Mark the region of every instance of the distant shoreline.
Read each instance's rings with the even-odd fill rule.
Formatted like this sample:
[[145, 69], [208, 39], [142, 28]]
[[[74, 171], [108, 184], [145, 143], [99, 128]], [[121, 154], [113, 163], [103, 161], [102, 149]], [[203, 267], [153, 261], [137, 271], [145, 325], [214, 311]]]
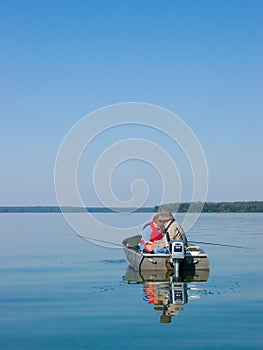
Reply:
[[171, 203], [153, 207], [131, 208], [117, 208], [95, 207], [75, 207], [69, 206], [65, 207], [51, 206], [0, 206], [0, 213], [83, 213], [87, 212], [94, 213], [118, 213], [122, 212], [125, 213], [130, 212], [139, 213], [156, 212], [162, 208], [168, 209], [175, 213], [196, 212], [200, 212], [202, 206], [202, 213], [242, 213], [263, 212], [263, 201], [245, 201], [243, 202], [205, 202], [204, 204], [200, 202], [188, 203], [190, 202], [178, 203]]
[[209, 213], [242, 213], [263, 212], [263, 201], [237, 201], [233, 202], [204, 202], [206, 203], [198, 202], [194, 202], [188, 203], [190, 202], [180, 203], [171, 203], [158, 206], [154, 207], [155, 211], [163, 208], [168, 209], [173, 212], [183, 213], [188, 212], [192, 212], [192, 213], [196, 212]]
[[67, 206], [69, 207], [49, 206], [2, 206], [0, 209], [0, 213], [83, 213], [87, 212], [96, 213], [115, 213], [124, 212], [122, 213], [131, 212], [153, 212], [154, 208], [152, 207], [147, 207], [136, 209], [138, 208], [117, 208], [95, 207], [75, 207]]

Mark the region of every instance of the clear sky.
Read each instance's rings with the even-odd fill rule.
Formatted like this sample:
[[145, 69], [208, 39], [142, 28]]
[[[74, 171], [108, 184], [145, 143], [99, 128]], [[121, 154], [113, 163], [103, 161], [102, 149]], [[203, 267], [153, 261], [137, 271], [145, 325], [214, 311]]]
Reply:
[[[200, 142], [206, 156], [209, 174], [208, 201], [263, 200], [263, 164], [262, 160], [263, 102], [263, 50], [262, 46], [263, 28], [263, 2], [254, 0], [161, 1], [79, 1], [59, 1], [1, 0], [0, 5], [0, 78], [1, 93], [0, 116], [1, 120], [0, 139], [0, 205], [56, 205], [54, 186], [54, 165], [58, 149], [65, 135], [76, 122], [89, 113], [99, 108], [116, 103], [135, 101], [155, 104], [168, 109], [180, 116], [190, 127]], [[127, 182], [134, 172], [124, 164], [123, 168], [117, 169], [113, 183], [125, 194]], [[101, 142], [100, 146], [120, 139], [120, 135], [143, 136], [143, 128], [105, 135], [107, 140]], [[98, 204], [92, 189], [85, 189], [87, 206]], [[149, 205], [156, 204], [157, 197], [151, 194]], [[87, 171], [85, 181], [90, 184], [91, 172]], [[141, 171], [154, 182], [148, 169]], [[182, 200], [189, 199], [186, 193]]]

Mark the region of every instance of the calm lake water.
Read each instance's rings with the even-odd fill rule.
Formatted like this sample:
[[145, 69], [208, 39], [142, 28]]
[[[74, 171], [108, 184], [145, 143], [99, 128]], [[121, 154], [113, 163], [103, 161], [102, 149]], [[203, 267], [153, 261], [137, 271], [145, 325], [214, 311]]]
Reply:
[[[16, 350], [73, 349], [157, 349], [161, 348], [176, 349], [263, 349], [262, 324], [262, 262], [263, 214], [203, 214], [187, 235], [189, 240], [244, 246], [244, 248], [223, 247], [218, 245], [200, 245], [208, 253], [211, 271], [206, 283], [192, 280], [184, 284], [173, 285], [169, 282], [157, 283], [135, 283], [141, 277], [128, 270], [122, 249], [112, 249], [95, 245], [77, 236], [67, 224], [61, 214], [0, 214], [0, 349]], [[177, 215], [179, 222], [183, 216]]]

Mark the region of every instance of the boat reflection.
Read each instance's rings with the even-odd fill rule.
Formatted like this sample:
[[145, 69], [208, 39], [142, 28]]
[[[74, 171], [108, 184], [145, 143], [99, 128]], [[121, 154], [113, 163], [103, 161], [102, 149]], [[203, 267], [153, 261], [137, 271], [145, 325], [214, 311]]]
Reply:
[[181, 275], [177, 279], [170, 273], [162, 271], [145, 271], [141, 273], [129, 267], [128, 267], [123, 278], [128, 283], [144, 284], [143, 288], [144, 300], [153, 306], [155, 311], [161, 311], [160, 323], [170, 323], [173, 316], [177, 316], [183, 309], [183, 305], [188, 303], [189, 299], [196, 299], [201, 296], [198, 294], [192, 294], [192, 290], [198, 290], [198, 286], [191, 284], [194, 282], [202, 283], [207, 281], [209, 277], [209, 271], [198, 271], [198, 274], [189, 273]]

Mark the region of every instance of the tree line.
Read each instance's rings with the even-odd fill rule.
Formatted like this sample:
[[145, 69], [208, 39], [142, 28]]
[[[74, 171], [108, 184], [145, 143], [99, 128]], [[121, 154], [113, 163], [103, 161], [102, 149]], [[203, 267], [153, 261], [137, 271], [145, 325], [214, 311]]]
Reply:
[[218, 212], [225, 213], [232, 213], [255, 212], [263, 212], [263, 201], [238, 201], [234, 202], [204, 202], [206, 203], [199, 202], [195, 202], [171, 203], [153, 207], [155, 212], [161, 209], [167, 209], [173, 212], [177, 212], [181, 213], [188, 212], [193, 212], [214, 213]]
[[118, 208], [96, 207], [69, 207], [47, 206], [4, 206], [0, 207], [0, 213], [59, 213], [64, 212], [81, 213], [85, 212], [102, 213], [108, 213], [131, 212], [137, 213], [156, 212], [161, 209], [167, 209], [175, 213], [195, 212], [212, 213], [220, 212], [223, 213], [232, 213], [255, 212], [263, 212], [263, 201], [242, 201], [237, 202], [192, 202], [172, 203], [160, 205], [156, 205], [155, 207], [129, 208]]

